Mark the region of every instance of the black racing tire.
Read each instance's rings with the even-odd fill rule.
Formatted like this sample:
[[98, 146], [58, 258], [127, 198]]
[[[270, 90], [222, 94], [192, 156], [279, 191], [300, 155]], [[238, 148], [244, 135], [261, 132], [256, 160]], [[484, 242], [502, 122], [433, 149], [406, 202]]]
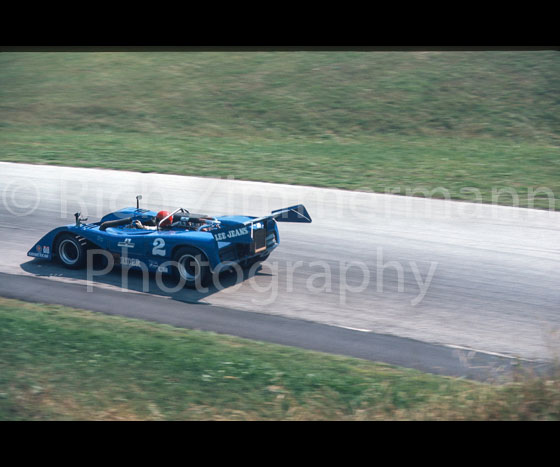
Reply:
[[85, 267], [87, 258], [87, 243], [85, 239], [70, 233], [65, 233], [56, 238], [54, 251], [57, 261], [65, 267], [69, 269], [80, 269]]
[[198, 284], [205, 286], [209, 283], [211, 276], [211, 272], [207, 256], [195, 247], [184, 246], [176, 250], [172, 259], [174, 263], [172, 267], [172, 273], [176, 280], [184, 280], [186, 288], [195, 288]]

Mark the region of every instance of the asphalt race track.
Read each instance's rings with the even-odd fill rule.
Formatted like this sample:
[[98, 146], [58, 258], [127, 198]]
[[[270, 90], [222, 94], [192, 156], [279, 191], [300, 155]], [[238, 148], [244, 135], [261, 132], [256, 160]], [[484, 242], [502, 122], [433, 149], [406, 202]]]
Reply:
[[[537, 363], [550, 361], [560, 356], [560, 213], [548, 211], [328, 189], [154, 174], [4, 163], [0, 161], [0, 295], [50, 303], [56, 303], [219, 332], [392, 363], [445, 374], [476, 377], [510, 365], [513, 357]], [[86, 271], [71, 271], [44, 261], [30, 258], [25, 254], [43, 234], [55, 227], [73, 222], [73, 212], [80, 211], [93, 222], [112, 210], [135, 205], [135, 195], [143, 194], [142, 207], [158, 210], [180, 207], [208, 214], [235, 214], [264, 215], [275, 209], [303, 202], [314, 220], [312, 224], [280, 224], [281, 245], [255, 273], [239, 279], [235, 274], [223, 275], [220, 288], [211, 287], [206, 291], [181, 290], [176, 292], [163, 291], [153, 280], [144, 281], [141, 274], [128, 274], [125, 284], [119, 270], [94, 278], [88, 293]]]

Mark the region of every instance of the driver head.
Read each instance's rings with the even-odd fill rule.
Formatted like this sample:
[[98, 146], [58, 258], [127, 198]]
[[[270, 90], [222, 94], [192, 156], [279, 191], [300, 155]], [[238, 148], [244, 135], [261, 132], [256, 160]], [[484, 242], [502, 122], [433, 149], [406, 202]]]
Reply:
[[156, 216], [156, 220], [160, 227], [170, 227], [173, 221], [173, 216], [171, 216], [162, 223], [161, 221], [171, 214], [167, 211], [159, 211]]

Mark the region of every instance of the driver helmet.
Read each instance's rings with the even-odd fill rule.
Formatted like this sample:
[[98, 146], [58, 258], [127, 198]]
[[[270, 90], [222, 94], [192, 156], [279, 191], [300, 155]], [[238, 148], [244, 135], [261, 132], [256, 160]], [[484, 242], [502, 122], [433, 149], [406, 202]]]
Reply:
[[156, 216], [156, 220], [160, 227], [170, 227], [172, 224], [173, 220], [173, 216], [171, 216], [162, 223], [160, 222], [164, 219], [171, 214], [167, 211], [159, 211]]

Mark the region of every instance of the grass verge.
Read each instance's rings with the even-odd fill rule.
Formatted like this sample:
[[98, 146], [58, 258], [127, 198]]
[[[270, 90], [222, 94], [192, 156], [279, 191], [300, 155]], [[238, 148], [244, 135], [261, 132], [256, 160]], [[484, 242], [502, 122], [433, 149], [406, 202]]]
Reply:
[[[560, 210], [560, 121], [557, 109], [560, 92], [560, 55], [556, 52], [488, 52], [415, 52], [377, 53], [359, 52], [237, 53], [8, 53], [0, 55], [0, 160], [7, 161], [118, 169], [275, 182], [424, 196], [441, 186], [453, 199]], [[517, 191], [518, 202], [506, 194], [493, 197], [493, 191], [508, 187]], [[547, 188], [532, 199], [530, 189]], [[441, 198], [441, 191], [429, 195]]]
[[497, 386], [433, 375], [352, 358], [336, 356], [204, 332], [188, 330], [57, 306], [33, 304], [0, 298], [0, 420], [65, 420], [69, 419], [108, 420], [184, 419], [195, 420], [346, 420], [512, 419], [547, 420], [560, 418], [560, 384], [558, 379], [523, 378], [515, 382]]
[[[5, 161], [101, 168], [271, 182], [419, 196], [547, 209], [560, 209], [560, 148], [526, 144], [512, 145], [507, 141], [459, 140], [445, 138], [381, 137], [348, 141], [286, 139], [281, 141], [258, 139], [249, 140], [205, 137], [193, 138], [174, 135], [159, 135], [76, 133], [61, 135], [56, 132], [39, 130], [33, 134], [11, 132], [8, 139], [0, 132], [0, 159]], [[517, 200], [506, 190], [513, 189]]]

